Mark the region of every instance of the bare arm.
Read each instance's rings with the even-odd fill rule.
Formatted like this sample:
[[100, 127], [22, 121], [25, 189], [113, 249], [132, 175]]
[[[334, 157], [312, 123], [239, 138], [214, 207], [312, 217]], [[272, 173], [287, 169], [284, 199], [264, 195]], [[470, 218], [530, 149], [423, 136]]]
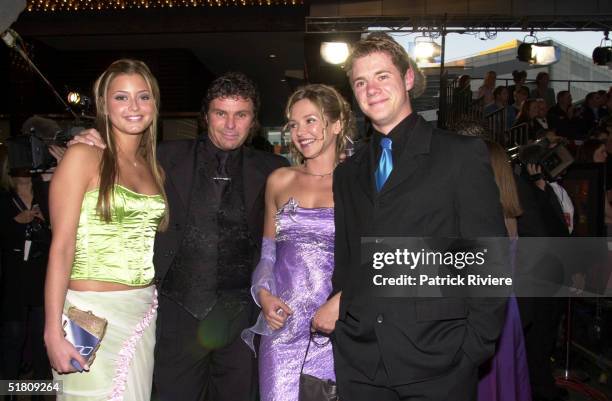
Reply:
[[76, 234], [82, 201], [86, 191], [91, 186], [96, 184], [98, 168], [98, 162], [97, 151], [83, 145], [77, 145], [71, 147], [66, 153], [55, 173], [51, 184], [49, 197], [51, 222], [53, 230], [53, 237], [50, 249], [45, 288], [45, 330], [44, 337], [51, 366], [60, 373], [75, 372], [69, 361], [74, 358], [87, 370], [89, 369], [84, 360], [70, 343], [64, 339], [64, 333], [61, 324], [61, 318], [70, 276], [75, 249]]

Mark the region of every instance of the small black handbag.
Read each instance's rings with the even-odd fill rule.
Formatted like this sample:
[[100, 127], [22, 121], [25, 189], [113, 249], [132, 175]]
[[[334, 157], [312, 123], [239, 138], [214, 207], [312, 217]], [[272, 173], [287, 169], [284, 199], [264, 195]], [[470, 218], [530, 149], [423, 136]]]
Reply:
[[310, 346], [310, 342], [314, 342], [313, 337], [313, 333], [311, 333], [303, 362], [300, 370], [299, 393], [299, 401], [339, 401], [337, 390], [337, 386], [335, 382], [329, 379], [325, 380], [303, 373], [304, 367]]

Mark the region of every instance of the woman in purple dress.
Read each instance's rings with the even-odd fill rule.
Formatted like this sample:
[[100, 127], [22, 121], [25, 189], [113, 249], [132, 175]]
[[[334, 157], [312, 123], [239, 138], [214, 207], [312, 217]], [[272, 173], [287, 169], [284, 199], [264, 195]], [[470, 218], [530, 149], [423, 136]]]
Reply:
[[[511, 295], [508, 301], [505, 323], [498, 341], [495, 355], [480, 367], [481, 375], [478, 390], [478, 401], [531, 401], [531, 393], [523, 332], [517, 302], [515, 296]], [[500, 199], [504, 213], [506, 226], [511, 245], [512, 266], [514, 266], [514, 257], [516, 253], [517, 235], [517, 225], [516, 218], [523, 213], [519, 201], [515, 182], [505, 150], [498, 144], [487, 140], [492, 169], [500, 194]]]
[[289, 98], [286, 108], [288, 122], [286, 128], [291, 136], [291, 151], [295, 166], [278, 169], [268, 177], [266, 189], [266, 207], [261, 259], [253, 276], [252, 295], [262, 310], [256, 325], [243, 332], [243, 338], [253, 349], [253, 335], [262, 335], [259, 350], [259, 371], [261, 401], [298, 401], [300, 371], [304, 361], [304, 372], [319, 378], [335, 380], [332, 346], [327, 337], [315, 336], [306, 356], [306, 352], [310, 339], [310, 322], [317, 309], [325, 303], [331, 291], [331, 279], [334, 267], [334, 216], [332, 186], [333, 171], [345, 149], [348, 139], [355, 129], [349, 105], [335, 89], [324, 85], [309, 85], [299, 89]]

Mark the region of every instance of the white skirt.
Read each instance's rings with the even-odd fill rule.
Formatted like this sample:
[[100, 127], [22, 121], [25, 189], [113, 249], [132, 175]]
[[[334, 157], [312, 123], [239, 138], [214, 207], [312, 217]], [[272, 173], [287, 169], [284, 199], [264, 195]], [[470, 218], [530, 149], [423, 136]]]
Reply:
[[75, 400], [100, 401], [106, 400], [141, 401], [150, 399], [152, 384], [156, 324], [157, 294], [155, 286], [130, 290], [102, 292], [68, 290], [64, 307], [65, 313], [71, 305], [85, 311], [91, 311], [94, 315], [107, 319], [108, 323], [105, 335], [88, 372], [64, 374], [53, 373], [54, 380], [61, 380], [63, 384], [63, 394], [58, 396], [58, 400], [71, 401]]

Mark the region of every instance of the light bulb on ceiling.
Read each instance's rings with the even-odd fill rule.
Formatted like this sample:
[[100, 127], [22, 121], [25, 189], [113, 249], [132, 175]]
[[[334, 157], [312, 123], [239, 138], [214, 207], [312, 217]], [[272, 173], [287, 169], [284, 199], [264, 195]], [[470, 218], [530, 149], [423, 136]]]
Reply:
[[336, 65], [344, 63], [348, 57], [349, 53], [349, 48], [347, 42], [322, 42], [320, 50], [321, 57], [328, 63]]

